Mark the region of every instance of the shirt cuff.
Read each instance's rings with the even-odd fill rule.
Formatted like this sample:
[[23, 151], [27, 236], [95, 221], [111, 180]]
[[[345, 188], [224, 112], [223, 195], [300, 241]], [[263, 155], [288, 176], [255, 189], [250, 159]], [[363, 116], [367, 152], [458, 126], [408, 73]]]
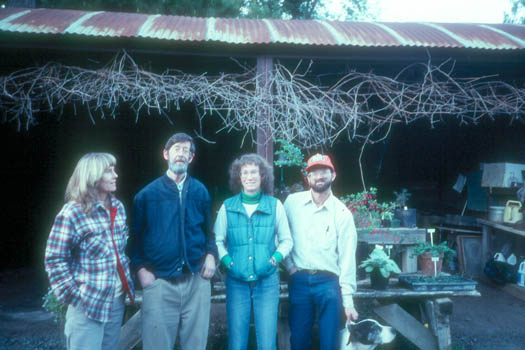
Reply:
[[278, 264], [282, 261], [283, 257], [283, 256], [280, 252], [276, 251], [275, 251], [273, 255], [274, 258], [276, 262], [276, 264]]
[[344, 297], [343, 298], [343, 307], [345, 308], [350, 307], [355, 308], [352, 296], [346, 296]]
[[221, 260], [221, 262], [228, 270], [230, 267], [230, 265], [233, 260], [227, 253]]

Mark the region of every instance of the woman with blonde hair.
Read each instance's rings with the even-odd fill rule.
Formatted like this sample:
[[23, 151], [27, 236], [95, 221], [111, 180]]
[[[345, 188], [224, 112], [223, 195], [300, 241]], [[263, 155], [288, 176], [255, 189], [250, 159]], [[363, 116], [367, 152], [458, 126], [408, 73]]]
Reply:
[[56, 217], [47, 242], [45, 257], [45, 267], [54, 293], [59, 300], [68, 305], [65, 328], [68, 349], [117, 349], [124, 310], [124, 300], [126, 293], [133, 303], [133, 286], [129, 270], [129, 260], [124, 251], [128, 235], [124, 205], [113, 195], [117, 187], [116, 183], [118, 176], [115, 170], [116, 160], [113, 155], [106, 153], [88, 153], [81, 158], [77, 164], [66, 188], [65, 204]]
[[230, 350], [243, 350], [247, 348], [251, 314], [253, 310], [258, 350], [272, 350], [276, 349], [277, 314], [279, 295], [279, 281], [277, 265], [290, 251], [293, 244], [284, 207], [279, 200], [271, 196], [273, 189], [273, 169], [266, 160], [256, 154], [245, 154], [234, 161], [230, 168], [230, 188], [237, 194], [225, 201], [219, 211], [215, 227], [216, 240], [221, 263], [227, 268], [226, 295], [227, 319]]

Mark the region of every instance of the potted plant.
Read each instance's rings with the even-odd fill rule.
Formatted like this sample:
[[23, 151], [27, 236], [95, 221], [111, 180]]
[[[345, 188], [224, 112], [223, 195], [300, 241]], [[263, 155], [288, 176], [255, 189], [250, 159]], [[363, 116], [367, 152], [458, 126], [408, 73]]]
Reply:
[[361, 263], [359, 267], [364, 268], [366, 272], [370, 273], [371, 286], [373, 289], [384, 290], [387, 288], [389, 279], [392, 273], [399, 274], [401, 271], [398, 266], [384, 251], [382, 246], [376, 245], [374, 249], [370, 254], [368, 258]]
[[407, 205], [408, 201], [412, 195], [406, 188], [402, 188], [401, 192], [393, 191], [394, 195], [396, 198], [395, 203], [396, 207], [395, 212], [395, 218], [401, 221], [401, 226], [406, 227], [416, 227], [416, 209], [409, 209]]
[[[413, 256], [418, 256], [418, 262], [421, 272], [426, 275], [435, 275], [440, 273], [442, 268], [442, 264], [444, 259], [449, 259], [453, 258], [456, 254], [455, 250], [448, 247], [447, 242], [448, 241], [444, 241], [439, 244], [434, 244], [426, 242], [418, 244], [413, 250]], [[438, 258], [436, 262], [436, 266], [434, 268], [434, 262], [432, 258]]]
[[291, 193], [305, 190], [300, 183], [295, 183], [290, 186], [285, 185], [285, 174], [284, 167], [299, 167], [304, 178], [306, 175], [305, 170], [306, 164], [302, 150], [297, 146], [283, 139], [278, 139], [279, 147], [274, 153], [276, 160], [274, 161], [274, 165], [280, 168], [280, 185], [275, 194], [284, 202], [287, 196]]
[[394, 202], [379, 202], [377, 199], [377, 188], [372, 187], [368, 190], [367, 190], [353, 194], [347, 195], [341, 198], [341, 199], [353, 214], [354, 221], [357, 229], [372, 231], [376, 228], [381, 226], [382, 221], [392, 219], [395, 206]]

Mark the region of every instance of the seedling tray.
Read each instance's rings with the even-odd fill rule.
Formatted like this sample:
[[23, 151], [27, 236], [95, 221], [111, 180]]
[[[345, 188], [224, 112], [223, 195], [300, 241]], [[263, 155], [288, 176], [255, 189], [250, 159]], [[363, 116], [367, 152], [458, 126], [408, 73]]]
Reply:
[[435, 277], [419, 274], [406, 274], [404, 275], [400, 275], [398, 279], [401, 285], [405, 286], [410, 289], [416, 291], [441, 291], [445, 290], [458, 291], [464, 291], [475, 290], [477, 282], [469, 279], [462, 276], [445, 274], [441, 274]]

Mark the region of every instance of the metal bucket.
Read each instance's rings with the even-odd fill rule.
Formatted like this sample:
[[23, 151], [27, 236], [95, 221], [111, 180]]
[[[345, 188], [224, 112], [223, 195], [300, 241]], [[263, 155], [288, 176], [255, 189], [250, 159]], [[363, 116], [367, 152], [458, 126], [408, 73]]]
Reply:
[[490, 206], [489, 209], [488, 218], [490, 221], [497, 222], [503, 222], [504, 214], [504, 206]]

